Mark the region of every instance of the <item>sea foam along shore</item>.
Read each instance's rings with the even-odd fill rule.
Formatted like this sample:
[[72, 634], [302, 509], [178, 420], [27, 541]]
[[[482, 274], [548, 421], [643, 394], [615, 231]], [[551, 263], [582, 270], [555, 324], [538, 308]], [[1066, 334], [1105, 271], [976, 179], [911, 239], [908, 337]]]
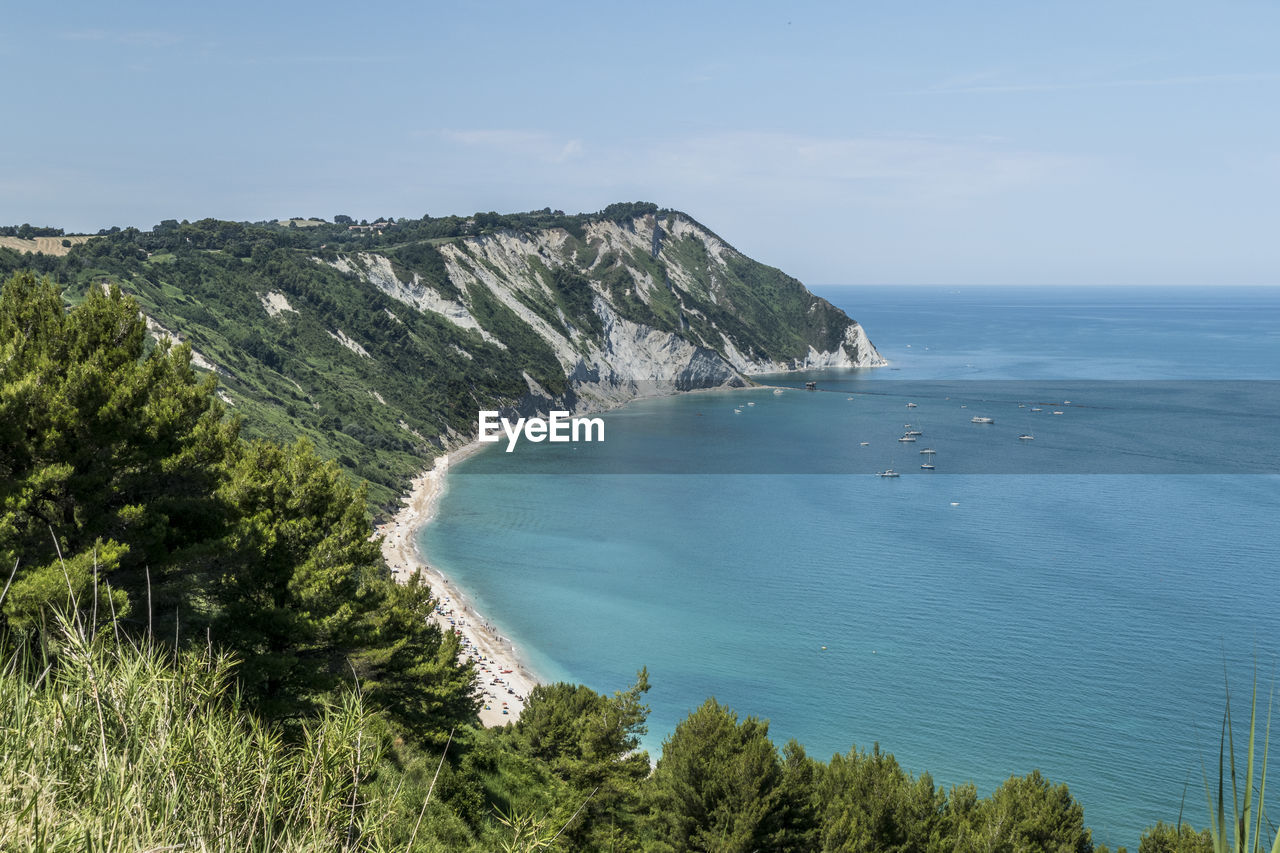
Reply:
[[463, 644], [462, 657], [475, 661], [484, 700], [479, 720], [486, 726], [499, 726], [518, 719], [530, 691], [539, 681], [519, 659], [515, 647], [479, 615], [456, 586], [440, 571], [429, 564], [419, 551], [417, 543], [421, 529], [433, 519], [444, 490], [446, 477], [451, 466], [471, 456], [483, 447], [477, 440], [437, 459], [433, 467], [414, 480], [403, 506], [393, 519], [377, 529], [384, 537], [382, 547], [385, 560], [398, 581], [405, 582], [417, 572], [426, 581], [438, 603], [432, 617], [444, 631], [457, 631]]

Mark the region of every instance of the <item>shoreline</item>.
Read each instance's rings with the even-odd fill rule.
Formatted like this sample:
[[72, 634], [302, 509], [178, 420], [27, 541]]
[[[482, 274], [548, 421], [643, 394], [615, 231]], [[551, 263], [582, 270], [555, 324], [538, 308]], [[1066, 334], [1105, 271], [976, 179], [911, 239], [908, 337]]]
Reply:
[[[418, 535], [434, 518], [445, 489], [450, 468], [479, 452], [485, 446], [477, 439], [471, 439], [468, 443], [435, 459], [433, 465], [412, 480], [408, 493], [402, 496], [402, 506], [389, 521], [376, 526], [376, 533], [383, 536], [382, 553], [395, 581], [405, 583], [415, 574], [421, 575], [438, 603], [430, 618], [443, 630], [458, 633], [463, 646], [460, 659], [471, 660], [476, 666], [484, 702], [479, 714], [481, 724], [487, 727], [501, 726], [519, 720], [531, 689], [544, 682], [521, 657], [517, 648], [477, 611], [464, 593], [438, 567], [431, 565], [418, 548]], [[746, 386], [719, 386], [691, 389], [680, 393], [736, 392], [771, 389], [799, 390], [788, 386], [777, 386], [746, 377]], [[629, 400], [603, 410], [608, 411], [626, 404]]]
[[383, 535], [382, 552], [395, 580], [401, 584], [417, 573], [426, 581], [438, 605], [430, 618], [444, 631], [453, 631], [458, 634], [463, 646], [460, 657], [475, 663], [484, 703], [479, 713], [481, 724], [487, 727], [501, 726], [518, 720], [533, 687], [542, 682], [520, 658], [517, 648], [477, 612], [467, 598], [446, 575], [427, 561], [417, 547], [419, 531], [433, 520], [446, 487], [446, 478], [450, 467], [479, 452], [484, 446], [476, 439], [467, 444], [436, 458], [433, 465], [412, 481], [409, 493], [402, 498], [404, 504], [391, 520], [376, 527], [377, 533]]

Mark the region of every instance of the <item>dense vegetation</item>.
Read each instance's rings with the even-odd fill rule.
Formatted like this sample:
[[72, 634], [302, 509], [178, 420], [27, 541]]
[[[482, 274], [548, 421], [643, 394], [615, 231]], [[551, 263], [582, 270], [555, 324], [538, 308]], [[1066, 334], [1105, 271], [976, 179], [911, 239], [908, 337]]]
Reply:
[[[60, 257], [0, 249], [0, 275], [30, 268], [53, 279], [73, 303], [105, 284], [121, 287], [160, 328], [176, 334], [217, 371], [222, 398], [240, 414], [245, 435], [287, 444], [301, 437], [359, 481], [369, 483], [368, 502], [376, 512], [394, 507], [406, 484], [443, 446], [475, 432], [476, 410], [516, 405], [529, 394], [525, 373], [553, 396], [566, 392], [566, 370], [542, 336], [487, 289], [451, 279], [442, 248], [463, 267], [492, 274], [482, 243], [493, 234], [529, 236], [557, 229], [565, 235], [555, 262], [532, 255], [530, 281], [512, 289], [524, 308], [578, 346], [599, 342], [603, 327], [593, 302], [600, 295], [621, 317], [683, 335], [697, 345], [723, 350], [726, 333], [744, 353], [782, 360], [835, 346], [851, 321], [779, 271], [734, 254], [729, 268], [712, 262], [701, 240], [665, 238], [661, 255], [602, 251], [600, 238], [587, 238], [591, 223], [611, 223], [635, 233], [637, 216], [658, 215], [665, 233], [681, 214], [638, 201], [611, 205], [598, 213], [570, 215], [558, 211], [357, 221], [341, 214], [332, 221], [288, 220], [288, 224], [165, 220], [150, 230], [111, 228]], [[392, 297], [361, 277], [371, 252], [386, 259], [405, 288], [420, 286], [466, 307], [484, 331], [463, 327]], [[696, 294], [677, 292], [668, 279], [677, 267], [700, 291]], [[658, 283], [643, 299], [636, 294], [636, 275]], [[54, 231], [14, 225], [14, 234]], [[362, 355], [345, 345], [340, 333], [364, 348]], [[268, 294], [282, 301], [270, 309]]]
[[[818, 761], [793, 742], [778, 751], [764, 722], [708, 701], [675, 728], [653, 767], [638, 742], [645, 732], [647, 673], [611, 697], [567, 683], [536, 687], [519, 722], [491, 731], [477, 726], [474, 671], [457, 660], [457, 641], [429, 624], [430, 592], [419, 584], [395, 585], [372, 540], [364, 493], [303, 439], [287, 444], [246, 438], [217, 397], [217, 376], [193, 372], [188, 346], [149, 345], [137, 302], [113, 287], [83, 289], [69, 311], [55, 282], [20, 272], [0, 290], [0, 564], [6, 567], [0, 615], [0, 850], [194, 850], [663, 851], [1092, 851], [1082, 805], [1038, 773], [1012, 777], [986, 798], [970, 784], [942, 790], [927, 776], [913, 777], [877, 746]], [[1161, 825], [1143, 837], [1142, 851], [1209, 851], [1207, 835]]]
[[[225, 418], [212, 377], [196, 378], [186, 347], [145, 349], [145, 328], [135, 303], [115, 290], [92, 289], [78, 308], [68, 313], [54, 284], [22, 273], [5, 282], [0, 302], [0, 562], [14, 568], [0, 616], [0, 629], [17, 642], [43, 634], [54, 614], [91, 599], [97, 617], [165, 636], [200, 641], [217, 633], [220, 645], [244, 660], [239, 679], [247, 699], [270, 717], [305, 713], [342, 682], [359, 678], [370, 700], [416, 731], [472, 718], [474, 673], [455, 664], [457, 642], [425, 624], [431, 601], [424, 586], [393, 584], [370, 532], [362, 489], [354, 489], [334, 463], [321, 461], [305, 440], [289, 446], [240, 439], [239, 422]], [[405, 684], [426, 688], [407, 702]]]
[[63, 236], [64, 232], [62, 228], [33, 226], [27, 223], [20, 225], [12, 226], [0, 226], [0, 236], [16, 237], [22, 239], [30, 239], [43, 236], [50, 237]]

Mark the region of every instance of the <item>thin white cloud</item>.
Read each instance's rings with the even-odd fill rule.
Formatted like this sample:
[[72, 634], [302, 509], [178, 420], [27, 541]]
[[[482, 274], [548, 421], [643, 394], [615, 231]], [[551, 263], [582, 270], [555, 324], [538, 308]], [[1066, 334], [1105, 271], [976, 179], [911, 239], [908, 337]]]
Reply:
[[657, 146], [651, 164], [655, 177], [665, 174], [691, 186], [742, 184], [761, 194], [792, 198], [865, 200], [897, 206], [918, 204], [922, 201], [949, 202], [1013, 191], [1062, 180], [1065, 175], [1089, 168], [1082, 159], [1052, 153], [1020, 150], [1000, 140], [911, 137], [815, 137], [793, 134], [746, 132], [705, 136]]
[[1254, 72], [1171, 76], [1167, 77], [1055, 82], [1001, 83], [984, 84], [977, 81], [991, 78], [989, 74], [974, 75], [973, 79], [949, 80], [932, 87], [901, 94], [988, 94], [1053, 92], [1121, 88], [1166, 87], [1237, 84], [1280, 81], [1280, 72]]
[[576, 139], [571, 139], [563, 145], [558, 159], [562, 162], [569, 160], [580, 158], [584, 153], [584, 149], [580, 140]]
[[347, 55], [330, 54], [326, 55], [302, 55], [274, 54], [246, 57], [235, 60], [238, 64], [248, 65], [377, 65], [394, 64], [409, 61], [403, 56], [381, 54]]
[[797, 209], [971, 210], [995, 198], [1033, 194], [1099, 173], [1099, 164], [1085, 157], [1022, 148], [1008, 140], [989, 137], [950, 138], [925, 136], [828, 137], [776, 132], [742, 131], [661, 138], [628, 137], [620, 140], [580, 140], [535, 130], [510, 129], [437, 130], [421, 135], [437, 142], [418, 154], [424, 164], [452, 163], [451, 172], [465, 176], [472, 186], [490, 185], [514, 192], [527, 187], [529, 194], [612, 200], [637, 194], [659, 201], [681, 198], [738, 199], [738, 206], [766, 198]]
[[434, 135], [464, 148], [492, 151], [516, 158], [525, 158], [544, 163], [565, 163], [582, 159], [585, 153], [583, 141], [577, 138], [569, 138], [540, 131], [502, 129], [436, 130]]
[[161, 47], [173, 45], [182, 41], [183, 37], [176, 33], [159, 30], [122, 30], [100, 29], [85, 29], [61, 32], [57, 35], [60, 39], [75, 41], [97, 41], [139, 47]]

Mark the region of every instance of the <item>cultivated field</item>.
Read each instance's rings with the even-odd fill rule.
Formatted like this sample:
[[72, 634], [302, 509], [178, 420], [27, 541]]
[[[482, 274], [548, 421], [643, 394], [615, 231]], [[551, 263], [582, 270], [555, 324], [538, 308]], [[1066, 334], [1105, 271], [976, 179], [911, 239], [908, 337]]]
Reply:
[[[30, 239], [25, 239], [14, 237], [0, 236], [0, 247], [13, 249], [22, 252], [41, 252], [48, 255], [61, 256], [67, 254], [71, 247], [85, 242], [93, 237], [89, 235], [82, 236], [50, 237], [38, 237]], [[63, 246], [63, 240], [70, 242], [70, 246]]]

